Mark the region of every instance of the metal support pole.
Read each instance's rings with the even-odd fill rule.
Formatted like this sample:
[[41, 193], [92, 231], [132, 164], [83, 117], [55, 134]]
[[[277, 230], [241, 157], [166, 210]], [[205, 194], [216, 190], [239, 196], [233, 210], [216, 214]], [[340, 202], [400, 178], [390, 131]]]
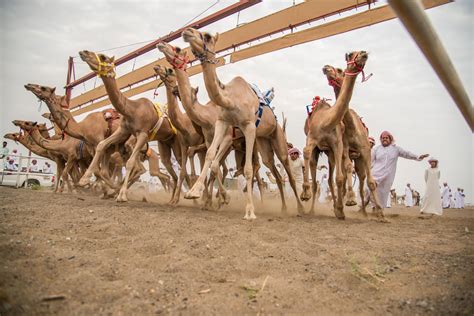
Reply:
[[424, 10], [419, 0], [387, 0], [392, 8], [413, 38], [433, 68], [458, 107], [472, 131], [474, 131], [474, 113], [471, 101], [449, 57], [436, 32]]

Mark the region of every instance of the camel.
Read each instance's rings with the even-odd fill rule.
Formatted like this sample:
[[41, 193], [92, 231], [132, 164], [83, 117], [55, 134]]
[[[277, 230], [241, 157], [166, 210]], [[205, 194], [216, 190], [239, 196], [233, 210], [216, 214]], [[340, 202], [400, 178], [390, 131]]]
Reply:
[[182, 34], [184, 41], [189, 43], [193, 53], [201, 62], [206, 89], [210, 98], [218, 107], [218, 117], [215, 127], [215, 133], [212, 143], [207, 152], [205, 165], [199, 178], [191, 190], [184, 197], [193, 198], [200, 197], [203, 187], [204, 176], [211, 165], [213, 172], [217, 172], [220, 159], [225, 153], [225, 148], [219, 147], [222, 140], [230, 127], [238, 127], [245, 136], [245, 163], [244, 172], [247, 183], [247, 190], [246, 195], [247, 201], [244, 219], [250, 220], [255, 218], [252, 190], [253, 169], [252, 162], [255, 140], [264, 163], [272, 172], [273, 176], [278, 180], [282, 203], [282, 211], [286, 213], [286, 206], [281, 179], [274, 162], [274, 153], [280, 159], [288, 174], [290, 183], [296, 197], [298, 212], [302, 213], [303, 207], [297, 195], [294, 177], [289, 166], [286, 141], [283, 131], [277, 123], [273, 112], [269, 107], [260, 105], [257, 96], [248, 83], [242, 77], [237, 77], [225, 85], [217, 78], [214, 49], [218, 38], [218, 34], [213, 36], [208, 33], [202, 33], [189, 27]]
[[[50, 151], [57, 152], [62, 155], [66, 162], [65, 168], [62, 172], [61, 177], [67, 185], [70, 192], [74, 192], [69, 181], [68, 174], [73, 172], [73, 168], [77, 165], [83, 169], [84, 169], [87, 163], [92, 157], [90, 149], [80, 140], [67, 136], [61, 140], [49, 140], [41, 135], [37, 122], [14, 120], [13, 124], [20, 127], [27, 132], [38, 145]], [[62, 185], [60, 191], [62, 193]]]
[[[61, 132], [86, 142], [94, 151], [98, 144], [117, 130], [120, 123], [121, 117], [115, 113], [110, 109], [88, 114], [82, 121], [77, 122], [69, 111], [69, 104], [67, 103], [66, 96], [60, 96], [55, 94], [56, 88], [32, 84], [25, 84], [25, 89], [31, 92], [40, 100], [45, 102], [51, 113], [49, 119], [52, 119]], [[97, 178], [103, 180], [111, 189], [115, 186], [110, 179], [109, 168], [109, 158], [116, 149], [110, 148], [107, 154], [103, 155], [102, 168], [95, 174]], [[104, 194], [107, 192], [104, 189]]]
[[[182, 113], [177, 102], [177, 86], [176, 77], [172, 69], [164, 67], [157, 66], [153, 68], [164, 84], [166, 88], [168, 111], [169, 118], [182, 137], [179, 138], [181, 145], [182, 158], [180, 162], [181, 168], [179, 176], [177, 192], [173, 199], [169, 202], [173, 205], [178, 203], [180, 198], [182, 183], [187, 173], [186, 168], [188, 156], [187, 154], [189, 147], [195, 147], [203, 144], [204, 140], [201, 134], [197, 132], [191, 120], [186, 113]], [[197, 152], [202, 166], [205, 158], [205, 153], [201, 150]], [[191, 158], [191, 173], [193, 177], [195, 177], [194, 162]]]
[[[316, 167], [319, 156], [319, 153], [323, 151], [327, 152], [329, 163], [329, 184], [333, 198], [333, 203], [335, 215], [339, 219], [344, 219], [343, 204], [345, 173], [343, 170], [344, 152], [343, 139], [344, 127], [341, 123], [343, 118], [347, 111], [354, 87], [357, 75], [362, 71], [368, 58], [368, 54], [363, 51], [346, 54], [347, 67], [345, 71], [346, 74], [343, 81], [340, 95], [333, 107], [323, 100], [316, 104], [309, 120], [309, 127], [306, 144], [304, 151], [304, 178], [303, 191], [301, 195], [301, 200], [309, 200], [313, 194], [312, 208], [310, 212], [314, 215], [314, 210], [315, 194], [317, 189], [316, 178]], [[337, 198], [335, 199], [334, 189], [332, 183], [334, 168], [336, 169]], [[311, 162], [312, 192], [310, 192], [309, 173], [309, 166]]]
[[[357, 113], [353, 109], [349, 109], [343, 117], [344, 129], [344, 133], [343, 138], [345, 150], [345, 156], [353, 158], [355, 170], [359, 179], [359, 190], [361, 201], [361, 206], [360, 210], [365, 217], [366, 215], [366, 200], [364, 197], [364, 182], [367, 178], [367, 185], [371, 192], [372, 197], [375, 203], [376, 214], [382, 213], [382, 209], [375, 191], [376, 185], [375, 181], [372, 176], [371, 169], [371, 151], [370, 144], [368, 140], [368, 130]], [[323, 72], [326, 76], [329, 85], [333, 87], [336, 99], [339, 97], [345, 71], [326, 64], [323, 68]], [[348, 158], [345, 163], [347, 176], [352, 174], [352, 163]], [[348, 183], [353, 184], [349, 176]]]
[[120, 127], [109, 137], [99, 143], [96, 149], [96, 153], [92, 162], [84, 175], [80, 180], [80, 184], [84, 185], [88, 183], [91, 175], [99, 168], [99, 160], [109, 146], [113, 144], [124, 142], [132, 135], [136, 137], [136, 143], [130, 156], [126, 163], [126, 175], [116, 201], [121, 202], [126, 202], [128, 185], [132, 170], [138, 159], [139, 152], [148, 141], [157, 140], [162, 161], [168, 171], [174, 180], [171, 200], [176, 193], [177, 183], [177, 176], [172, 167], [171, 159], [172, 150], [177, 160], [181, 162], [181, 149], [178, 137], [170, 121], [165, 116], [150, 100], [143, 98], [132, 100], [125, 97], [116, 84], [115, 74], [114, 57], [109, 57], [103, 54], [98, 54], [85, 50], [78, 53], [82, 60], [88, 64], [92, 71], [96, 72], [101, 78], [113, 106], [122, 116]]
[[[167, 43], [160, 43], [156, 46], [165, 56], [173, 67], [178, 83], [179, 96], [181, 100], [186, 113], [191, 120], [197, 131], [203, 135], [205, 143], [200, 146], [190, 148], [189, 153], [203, 149], [209, 148], [214, 137], [214, 129], [218, 114], [218, 107], [211, 101], [204, 105], [199, 103], [197, 96], [198, 92], [198, 88], [192, 88], [189, 81], [189, 76], [185, 70], [186, 64], [177, 64], [177, 61], [186, 61], [187, 57], [179, 47], [174, 47]], [[237, 163], [238, 171], [235, 176], [237, 176], [242, 168], [240, 168], [243, 163], [243, 156], [245, 152], [245, 144], [242, 144], [243, 136], [237, 129], [234, 134], [230, 128], [220, 144], [228, 152], [233, 144], [235, 151], [235, 159]], [[212, 207], [212, 193], [215, 176], [212, 172], [206, 187], [205, 185], [204, 196], [205, 201], [204, 208], [208, 209]], [[225, 192], [219, 191], [219, 206], [223, 203], [228, 203], [229, 199]], [[222, 176], [224, 179], [228, 171], [225, 161], [226, 154], [221, 158]], [[255, 177], [260, 178], [258, 174], [259, 164], [256, 153], [253, 157], [253, 161], [255, 172]], [[261, 193], [263, 189], [261, 182], [257, 182]]]

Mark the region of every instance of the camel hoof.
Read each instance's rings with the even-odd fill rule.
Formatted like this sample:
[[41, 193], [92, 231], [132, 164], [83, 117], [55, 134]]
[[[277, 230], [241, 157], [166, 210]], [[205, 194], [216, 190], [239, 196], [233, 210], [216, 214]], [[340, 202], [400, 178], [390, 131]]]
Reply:
[[255, 220], [256, 218], [255, 214], [246, 214], [244, 217], [245, 220]]
[[79, 181], [77, 185], [81, 187], [84, 187], [90, 184], [91, 184], [90, 179], [87, 177], [82, 177]]
[[357, 205], [357, 202], [353, 200], [350, 200], [346, 201], [345, 205], [348, 206], [353, 206]]
[[128, 199], [125, 193], [124, 192], [120, 192], [116, 199], [116, 202], [128, 202]]

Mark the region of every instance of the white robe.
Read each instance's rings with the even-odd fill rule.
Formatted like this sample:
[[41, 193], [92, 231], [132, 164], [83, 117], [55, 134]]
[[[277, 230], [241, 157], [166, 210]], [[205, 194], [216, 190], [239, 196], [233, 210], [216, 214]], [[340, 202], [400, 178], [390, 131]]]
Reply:
[[381, 206], [386, 207], [391, 188], [395, 178], [398, 157], [419, 161], [418, 156], [394, 144], [393, 144], [386, 147], [379, 145], [372, 150], [372, 174], [377, 184], [377, 188], [376, 191], [378, 195]]
[[408, 207], [412, 207], [413, 205], [413, 193], [411, 189], [407, 185], [405, 188], [405, 206]]
[[[300, 158], [293, 160], [290, 157], [289, 162], [291, 172], [295, 180], [298, 197], [301, 194], [303, 185], [303, 160]], [[289, 182], [287, 182], [285, 187], [287, 192], [290, 196], [293, 195], [293, 191], [290, 186]]]
[[461, 194], [459, 190], [457, 190], [454, 195], [454, 208], [458, 209], [461, 208]]
[[464, 208], [465, 207], [465, 203], [464, 198], [465, 200], [465, 195], [462, 191], [461, 194], [461, 208]]
[[439, 188], [439, 184], [440, 172], [438, 168], [428, 168], [425, 172], [425, 179], [426, 187], [422, 204], [420, 212], [424, 213], [439, 215], [443, 213], [441, 199], [441, 194]]
[[442, 205], [443, 208], [449, 208], [450, 204], [450, 197], [449, 187], [447, 186], [443, 186], [441, 191]]
[[320, 193], [319, 200], [318, 198], [319, 203], [327, 203], [327, 198], [328, 194], [327, 193], [329, 189], [328, 180], [327, 178], [323, 178], [321, 181], [320, 188]]

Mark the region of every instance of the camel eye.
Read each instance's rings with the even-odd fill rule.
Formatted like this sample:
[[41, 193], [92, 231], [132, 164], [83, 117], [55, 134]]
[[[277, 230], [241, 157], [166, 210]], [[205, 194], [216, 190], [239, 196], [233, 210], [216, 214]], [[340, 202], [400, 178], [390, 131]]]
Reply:
[[99, 55], [100, 60], [104, 62], [106, 59], [104, 55]]
[[204, 38], [206, 42], [210, 42], [212, 37], [210, 34], [206, 33], [204, 34]]
[[41, 87], [42, 92], [43, 91], [46, 91], [46, 88], [45, 87]]
[[176, 52], [179, 53], [181, 52], [181, 48], [180, 47], [176, 47]]

